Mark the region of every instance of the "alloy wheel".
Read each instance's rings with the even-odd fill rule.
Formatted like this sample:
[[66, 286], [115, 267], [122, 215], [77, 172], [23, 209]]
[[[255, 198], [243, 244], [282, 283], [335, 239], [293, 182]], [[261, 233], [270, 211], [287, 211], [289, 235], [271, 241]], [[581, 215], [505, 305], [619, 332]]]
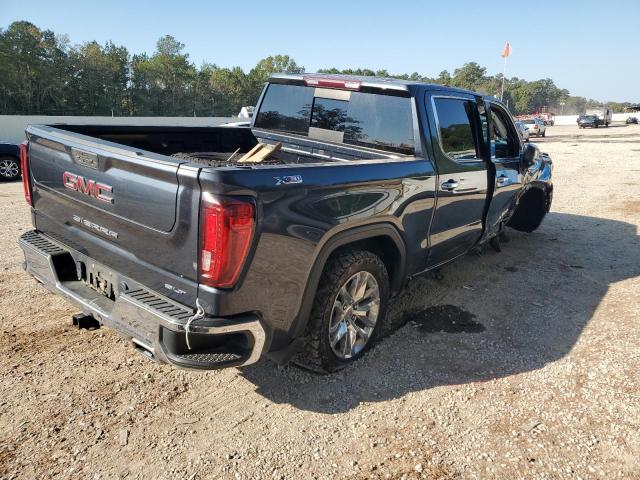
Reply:
[[2, 159], [0, 162], [0, 177], [7, 179], [13, 179], [17, 177], [19, 173], [19, 168], [18, 164], [15, 160], [9, 159]]
[[367, 345], [371, 339], [377, 323], [380, 309], [380, 289], [375, 276], [366, 271], [360, 271], [352, 276], [343, 284], [335, 298], [331, 314], [331, 319], [329, 325], [329, 343], [334, 354], [342, 360], [347, 360], [359, 354]]

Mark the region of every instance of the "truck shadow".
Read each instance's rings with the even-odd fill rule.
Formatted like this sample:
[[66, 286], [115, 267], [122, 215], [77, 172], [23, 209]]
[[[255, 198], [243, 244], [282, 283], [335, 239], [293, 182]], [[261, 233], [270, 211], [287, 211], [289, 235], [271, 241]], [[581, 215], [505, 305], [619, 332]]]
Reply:
[[278, 369], [272, 362], [264, 361], [241, 370], [241, 374], [256, 385], [258, 393], [277, 403], [286, 403], [300, 409], [325, 413], [345, 412], [364, 402], [375, 402], [398, 398], [408, 393], [438, 386], [486, 381], [538, 369], [567, 355], [574, 346], [611, 284], [640, 275], [640, 264], [637, 259], [640, 243], [636, 225], [618, 221], [552, 212], [538, 231], [531, 234], [510, 233], [511, 242], [503, 245], [502, 254], [487, 249], [480, 255], [471, 254], [447, 266], [442, 281], [429, 276], [414, 279], [391, 303], [387, 336], [349, 369], [327, 376], [310, 373], [293, 366]]

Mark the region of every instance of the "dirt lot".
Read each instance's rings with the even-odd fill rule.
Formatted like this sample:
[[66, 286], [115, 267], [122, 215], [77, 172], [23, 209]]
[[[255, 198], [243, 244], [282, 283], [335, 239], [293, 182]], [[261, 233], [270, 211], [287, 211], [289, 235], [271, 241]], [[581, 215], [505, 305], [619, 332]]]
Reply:
[[590, 130], [555, 126], [539, 142], [555, 161], [555, 201], [551, 212], [538, 232], [528, 235], [512, 232], [501, 254], [489, 250], [480, 255], [470, 255], [443, 270], [444, 279], [419, 278], [393, 303], [392, 318], [409, 322], [381, 343], [352, 368], [332, 376], [319, 376], [291, 367], [279, 369], [268, 360], [244, 369], [203, 373], [183, 371], [149, 362], [110, 330], [76, 331], [69, 326], [74, 307], [37, 286], [21, 269], [22, 256], [15, 240], [30, 224], [20, 184], [0, 184], [0, 377], [0, 478], [350, 478], [545, 478], [640, 478], [640, 126]]

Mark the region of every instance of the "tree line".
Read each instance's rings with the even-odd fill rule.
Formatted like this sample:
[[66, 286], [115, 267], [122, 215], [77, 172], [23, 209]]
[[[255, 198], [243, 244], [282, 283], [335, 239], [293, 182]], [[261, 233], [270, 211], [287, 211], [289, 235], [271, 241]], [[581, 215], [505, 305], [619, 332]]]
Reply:
[[[190, 60], [183, 43], [168, 35], [160, 38], [153, 54], [130, 53], [126, 47], [109, 42], [103, 45], [91, 40], [80, 45], [71, 45], [67, 37], [38, 27], [27, 21], [17, 21], [0, 33], [0, 114], [151, 116], [235, 116], [244, 105], [255, 105], [265, 80], [274, 72], [300, 73], [305, 69], [287, 55], [268, 56], [247, 72], [239, 67], [225, 68], [212, 63], [204, 63], [199, 69]], [[602, 105], [597, 101], [570, 95], [568, 90], [558, 88], [551, 79], [528, 81], [515, 78], [506, 79], [504, 99], [513, 113], [530, 113], [547, 110], [568, 114], [581, 113], [587, 108]], [[332, 67], [319, 72], [386, 76], [455, 86], [499, 96], [503, 75], [488, 76], [486, 69], [473, 61], [450, 73], [445, 70], [434, 79], [417, 73], [396, 75], [383, 70], [357, 69], [338, 70]], [[616, 111], [622, 111], [627, 104], [608, 104]]]

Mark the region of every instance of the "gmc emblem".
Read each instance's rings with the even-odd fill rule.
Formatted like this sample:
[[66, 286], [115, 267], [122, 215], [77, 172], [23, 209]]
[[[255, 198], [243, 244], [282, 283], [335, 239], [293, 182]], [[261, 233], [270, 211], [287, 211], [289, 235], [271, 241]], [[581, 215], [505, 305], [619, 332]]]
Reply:
[[65, 188], [82, 193], [88, 196], [94, 197], [99, 200], [108, 203], [113, 203], [114, 199], [111, 194], [113, 190], [112, 186], [97, 182], [94, 180], [88, 180], [81, 176], [70, 172], [63, 172], [63, 183]]

